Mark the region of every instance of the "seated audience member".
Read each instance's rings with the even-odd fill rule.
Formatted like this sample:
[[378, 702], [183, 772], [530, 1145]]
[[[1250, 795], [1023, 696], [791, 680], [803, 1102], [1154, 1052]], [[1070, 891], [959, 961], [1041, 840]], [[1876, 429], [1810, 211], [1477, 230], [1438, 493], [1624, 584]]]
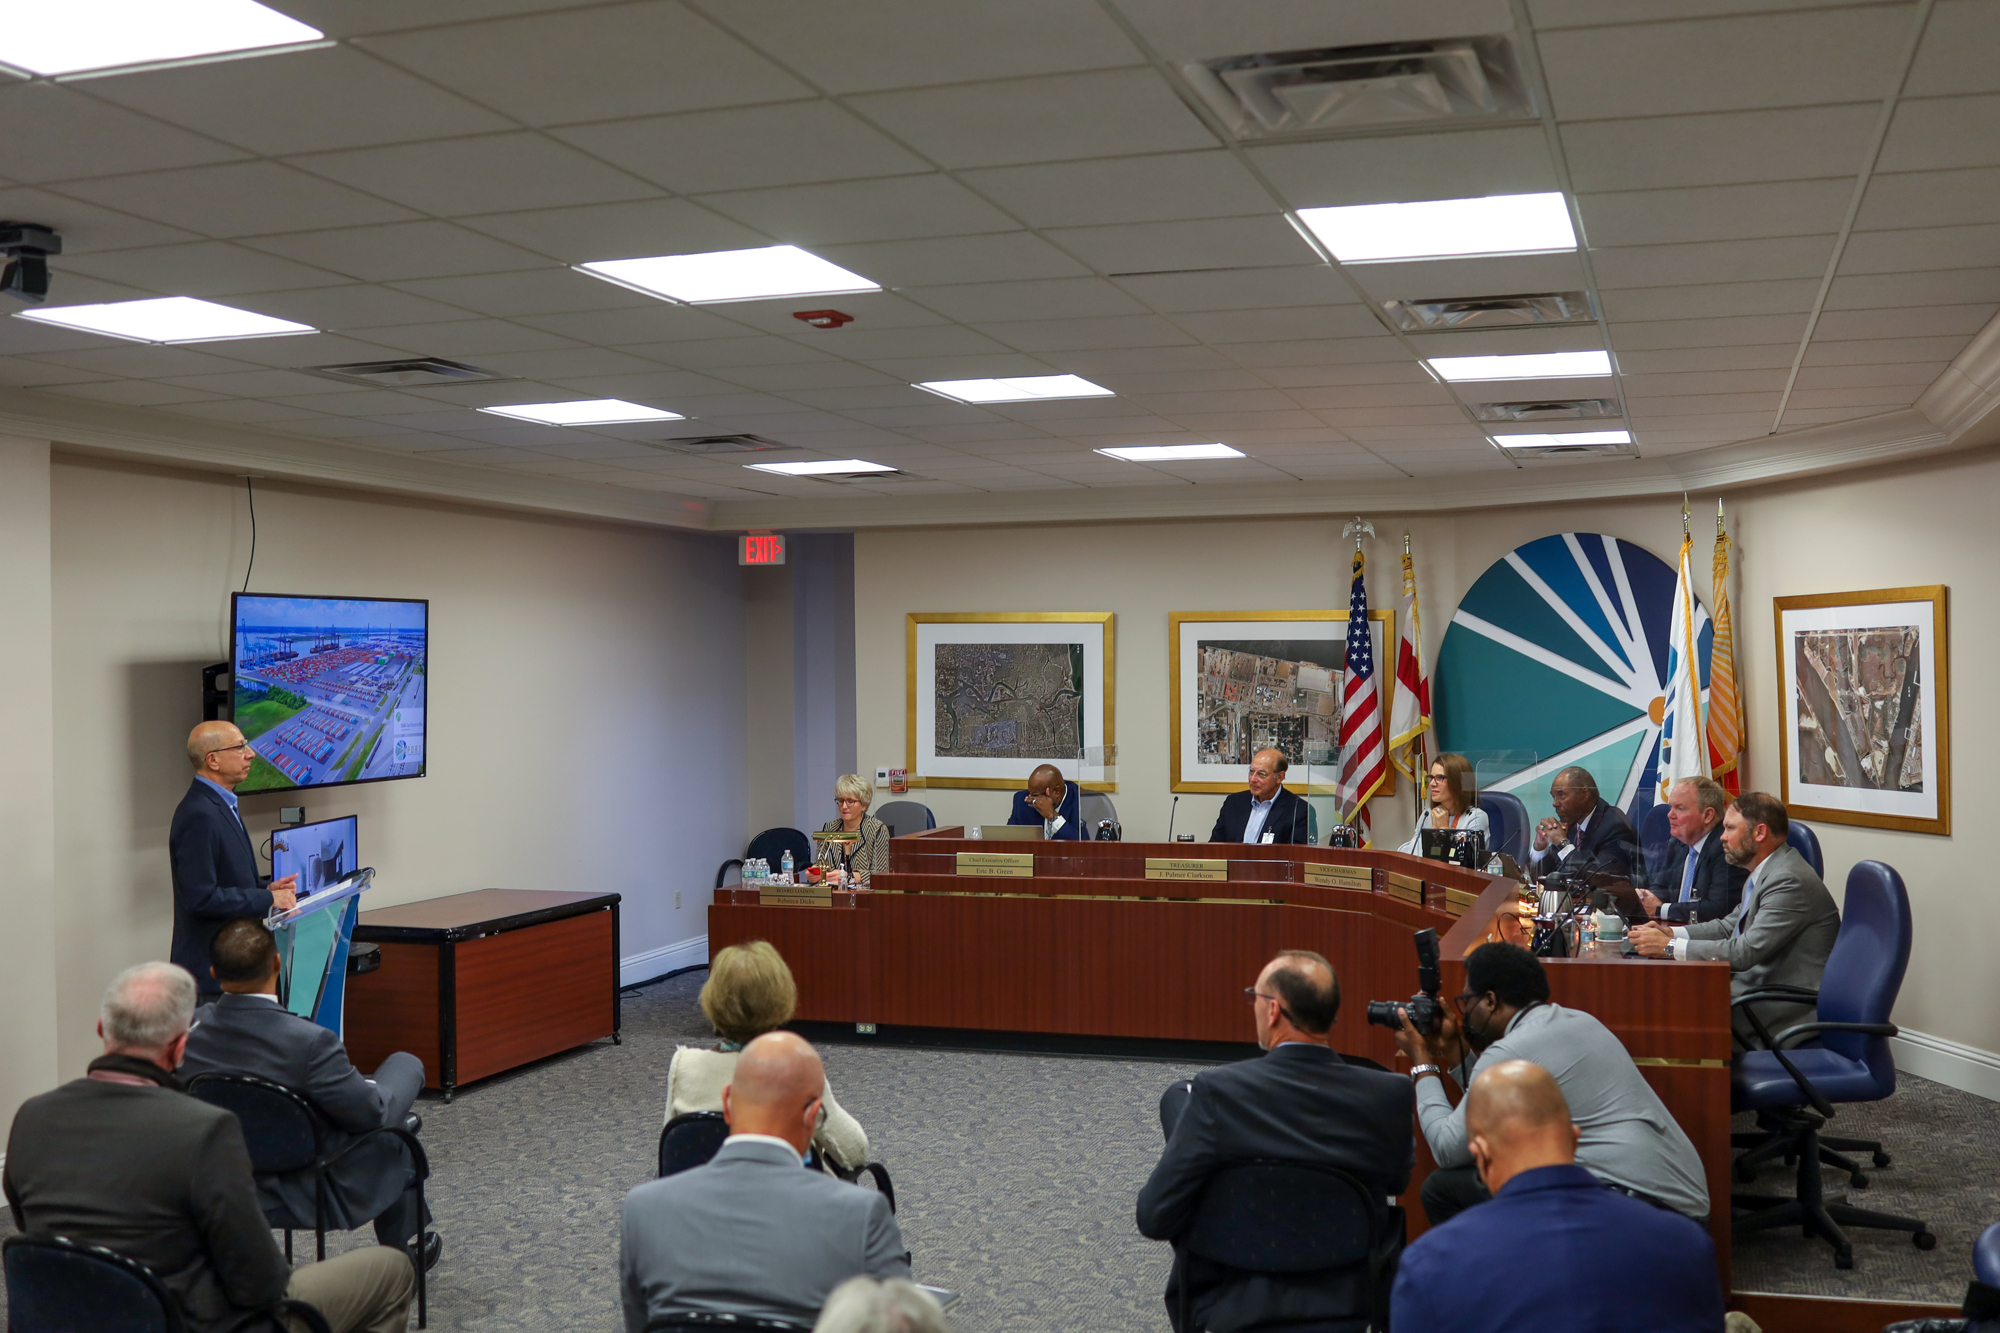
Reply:
[[[698, 997], [701, 1008], [722, 1039], [717, 1050], [677, 1046], [669, 1067], [665, 1120], [686, 1112], [723, 1111], [723, 1097], [745, 1045], [789, 1020], [797, 1005], [796, 983], [786, 963], [772, 944], [759, 940], [723, 949], [712, 959], [708, 978]], [[824, 1170], [829, 1164], [851, 1173], [868, 1161], [868, 1139], [855, 1118], [839, 1106], [829, 1086], [822, 1085], [824, 1116], [811, 1140]]]
[[1535, 1063], [1516, 1059], [1481, 1069], [1466, 1098], [1470, 1151], [1494, 1201], [1421, 1235], [1404, 1253], [1393, 1290], [1390, 1326], [1398, 1333], [1553, 1333], [1610, 1330], [1626, 1333], [1716, 1333], [1724, 1327], [1724, 1305], [1712, 1242], [1704, 1229], [1684, 1216], [1604, 1188], [1592, 1173], [1574, 1164], [1580, 1128], [1573, 1124], [1556, 1079]]
[[[1650, 923], [1633, 928], [1632, 944], [1646, 956], [1729, 962], [1733, 996], [1776, 984], [1817, 990], [1840, 927], [1839, 911], [1824, 883], [1787, 839], [1789, 820], [1784, 805], [1767, 793], [1753, 792], [1741, 795], [1727, 808], [1720, 837], [1730, 863], [1750, 870], [1739, 907], [1724, 918], [1668, 927]], [[1792, 1024], [1812, 1021], [1816, 1011], [1812, 1003], [1753, 1002], [1758, 1017], [1773, 1036]], [[1763, 1045], [1743, 1008], [1736, 1008], [1732, 1020], [1737, 1037], [1746, 1046]]]
[[835, 779], [834, 798], [838, 813], [837, 817], [822, 826], [821, 832], [842, 831], [859, 834], [859, 840], [851, 845], [847, 853], [847, 859], [857, 879], [889, 870], [889, 842], [892, 835], [887, 825], [867, 813], [872, 799], [873, 789], [866, 779], [858, 774], [848, 774]]
[[1728, 861], [1719, 832], [1729, 798], [1721, 785], [1710, 778], [1684, 778], [1674, 784], [1668, 795], [1670, 839], [1668, 858], [1649, 886], [1638, 891], [1649, 915], [1660, 921], [1683, 924], [1724, 918], [1737, 907], [1748, 870]]
[[1636, 832], [1624, 811], [1602, 799], [1593, 775], [1586, 769], [1574, 766], [1562, 769], [1553, 779], [1549, 794], [1556, 815], [1542, 819], [1537, 826], [1529, 857], [1537, 871], [1545, 874], [1560, 865], [1575, 866], [1630, 879], [1641, 865]]
[[[1264, 1057], [1209, 1069], [1169, 1087], [1160, 1105], [1167, 1146], [1137, 1200], [1137, 1229], [1151, 1239], [1177, 1241], [1192, 1225], [1209, 1179], [1223, 1167], [1258, 1159], [1334, 1166], [1351, 1173], [1375, 1193], [1391, 1197], [1406, 1188], [1413, 1162], [1412, 1087], [1403, 1076], [1344, 1063], [1328, 1044], [1341, 999], [1337, 978], [1325, 958], [1309, 951], [1286, 950], [1265, 966], [1250, 994], [1257, 1040]], [[1370, 1302], [1367, 1274], [1361, 1270], [1293, 1275], [1231, 1274], [1189, 1257], [1169, 1283], [1165, 1304], [1177, 1317], [1179, 1280], [1188, 1280], [1196, 1329], [1246, 1329], [1267, 1320], [1320, 1321], [1366, 1315]]]
[[812, 1323], [835, 1288], [854, 1275], [908, 1279], [908, 1254], [886, 1198], [872, 1190], [799, 1169], [821, 1116], [825, 1080], [819, 1056], [807, 1041], [789, 1032], [770, 1032], [745, 1045], [721, 1100], [732, 1133], [710, 1163], [635, 1187], [623, 1203], [620, 1270], [626, 1333], [642, 1333], [654, 1318], [699, 1312]]
[[1444, 753], [1433, 760], [1429, 766], [1427, 794], [1429, 812], [1409, 841], [1397, 849], [1407, 854], [1420, 855], [1422, 850], [1422, 830], [1427, 829], [1458, 829], [1490, 833], [1489, 817], [1477, 804], [1477, 787], [1471, 763], [1463, 755]]
[[197, 994], [192, 975], [176, 965], [153, 961], [130, 968], [115, 979], [103, 999], [99, 1027], [105, 1053], [89, 1064], [86, 1076], [24, 1102], [14, 1120], [5, 1156], [4, 1189], [16, 1229], [104, 1246], [144, 1265], [163, 1283], [191, 1333], [224, 1333], [285, 1297], [315, 1306], [337, 1333], [404, 1333], [415, 1272], [404, 1252], [370, 1246], [292, 1271], [263, 1216], [240, 1124], [234, 1115], [182, 1093], [175, 1080]]
[[1086, 838], [1080, 813], [1080, 787], [1065, 782], [1056, 766], [1044, 764], [1032, 771], [1025, 791], [1015, 792], [1008, 824], [1015, 826], [1042, 826], [1045, 839], [1082, 840]]
[[916, 1284], [898, 1278], [885, 1281], [858, 1275], [834, 1289], [813, 1329], [813, 1333], [951, 1333], [951, 1327], [936, 1299]]
[[[252, 1075], [302, 1093], [333, 1126], [326, 1145], [330, 1154], [342, 1152], [355, 1135], [383, 1126], [404, 1127], [426, 1077], [420, 1059], [406, 1052], [391, 1053], [371, 1077], [364, 1077], [351, 1063], [338, 1034], [288, 1011], [277, 999], [280, 959], [271, 934], [259, 920], [237, 919], [222, 926], [211, 943], [212, 970], [225, 994], [201, 1012], [190, 1031], [181, 1072], [184, 1079], [205, 1073]], [[414, 1168], [408, 1147], [392, 1135], [375, 1135], [340, 1158], [326, 1173], [327, 1228], [348, 1231], [372, 1219], [379, 1244], [412, 1250], [420, 1225]], [[258, 1180], [260, 1200], [268, 1211], [280, 1208], [301, 1223], [313, 1219], [316, 1191], [310, 1171]], [[424, 1259], [427, 1269], [438, 1262], [442, 1240], [431, 1231], [425, 1235]]]
[[1519, 946], [1489, 942], [1467, 957], [1465, 991], [1446, 1007], [1439, 1031], [1428, 1039], [1405, 1026], [1396, 1033], [1397, 1045], [1412, 1060], [1419, 1122], [1438, 1167], [1425, 1179], [1420, 1198], [1433, 1227], [1488, 1197], [1473, 1166], [1464, 1101], [1454, 1110], [1443, 1088], [1441, 1067], [1453, 1068], [1460, 1086], [1470, 1087], [1482, 1069], [1511, 1060], [1527, 1060], [1549, 1071], [1561, 1089], [1580, 1136], [1575, 1159], [1607, 1186], [1693, 1218], [1706, 1218], [1710, 1207], [1704, 1169], [1694, 1146], [1638, 1070], [1623, 1044], [1593, 1015], [1551, 1003], [1547, 977], [1540, 960]]
[[1209, 842], [1302, 844], [1311, 842], [1310, 817], [1304, 800], [1283, 787], [1289, 761], [1280, 749], [1264, 749], [1254, 755], [1248, 771], [1248, 789], [1226, 797], [1211, 833]]

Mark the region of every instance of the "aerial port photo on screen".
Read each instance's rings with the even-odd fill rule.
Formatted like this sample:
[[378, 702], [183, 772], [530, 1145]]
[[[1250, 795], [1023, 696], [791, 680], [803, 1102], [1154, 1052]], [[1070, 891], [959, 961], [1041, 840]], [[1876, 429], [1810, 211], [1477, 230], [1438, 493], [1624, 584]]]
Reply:
[[240, 595], [235, 604], [234, 721], [257, 751], [250, 773], [238, 791], [271, 790], [423, 775], [425, 762], [424, 721], [426, 694], [427, 602], [329, 599]]

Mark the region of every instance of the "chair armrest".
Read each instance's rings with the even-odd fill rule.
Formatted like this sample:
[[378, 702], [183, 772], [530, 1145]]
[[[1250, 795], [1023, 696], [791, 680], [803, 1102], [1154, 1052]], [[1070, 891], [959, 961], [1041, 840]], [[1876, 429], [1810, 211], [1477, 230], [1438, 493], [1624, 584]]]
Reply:
[[356, 1136], [338, 1152], [325, 1159], [320, 1165], [322, 1169], [331, 1166], [373, 1136], [385, 1134], [401, 1139], [410, 1151], [413, 1168], [419, 1181], [428, 1180], [430, 1174], [427, 1154], [416, 1136], [400, 1126], [381, 1126], [364, 1131]]
[[741, 858], [732, 858], [721, 863], [716, 873], [713, 887], [719, 889], [723, 887], [726, 874], [731, 867], [736, 867], [740, 871], [745, 861]]
[[1864, 1035], [1888, 1037], [1899, 1035], [1899, 1027], [1889, 1023], [1874, 1024], [1831, 1022], [1811, 1022], [1796, 1025], [1781, 1032], [1773, 1039], [1773, 1049], [1795, 1045], [1795, 1038], [1800, 1039], [1826, 1031], [1850, 1032]]
[[1753, 989], [1731, 999], [1731, 1006], [1737, 1007], [1746, 1003], [1767, 1000], [1789, 1000], [1816, 1004], [1819, 992], [1814, 989], [1785, 985], [1771, 985]]

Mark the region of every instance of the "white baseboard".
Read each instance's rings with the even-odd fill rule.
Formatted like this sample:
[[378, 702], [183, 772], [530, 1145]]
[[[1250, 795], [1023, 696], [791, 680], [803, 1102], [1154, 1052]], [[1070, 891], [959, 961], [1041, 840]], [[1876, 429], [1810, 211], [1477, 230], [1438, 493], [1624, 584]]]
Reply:
[[1905, 1028], [1890, 1042], [1897, 1068], [1901, 1071], [1992, 1100], [2000, 1101], [2000, 1054]]
[[620, 985], [629, 986], [655, 979], [680, 969], [706, 963], [708, 959], [708, 936], [705, 934], [642, 953], [622, 957], [620, 969]]

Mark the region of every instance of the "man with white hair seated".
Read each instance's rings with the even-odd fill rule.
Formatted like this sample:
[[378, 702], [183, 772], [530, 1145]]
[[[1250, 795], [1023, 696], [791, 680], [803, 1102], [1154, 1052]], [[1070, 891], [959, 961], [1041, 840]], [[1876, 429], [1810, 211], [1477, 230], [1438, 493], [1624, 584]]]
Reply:
[[98, 1029], [105, 1048], [83, 1077], [24, 1102], [14, 1119], [0, 1180], [17, 1229], [99, 1245], [142, 1263], [163, 1283], [190, 1333], [220, 1333], [287, 1298], [315, 1306], [336, 1333], [404, 1333], [415, 1272], [403, 1251], [376, 1245], [291, 1270], [261, 1211], [243, 1133], [235, 1115], [180, 1092], [176, 1078], [196, 1000], [195, 978], [176, 964], [149, 961], [119, 974], [105, 995]]

